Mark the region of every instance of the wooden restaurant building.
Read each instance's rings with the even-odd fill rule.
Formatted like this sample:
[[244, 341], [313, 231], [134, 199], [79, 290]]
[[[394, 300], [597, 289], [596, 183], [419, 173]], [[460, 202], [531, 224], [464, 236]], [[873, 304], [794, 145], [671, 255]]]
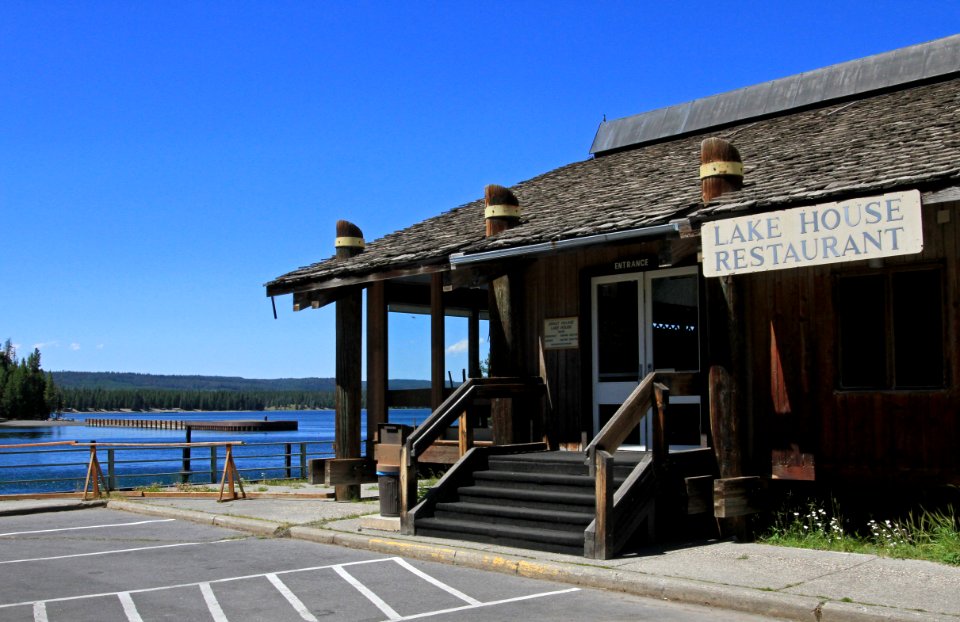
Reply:
[[[337, 305], [337, 458], [345, 465], [362, 464], [361, 449], [398, 469], [403, 530], [606, 557], [616, 554], [636, 532], [658, 537], [695, 516], [734, 518], [762, 508], [763, 491], [793, 480], [826, 487], [947, 488], [960, 482], [960, 38], [955, 36], [601, 124], [588, 158], [507, 188], [489, 186], [483, 199], [445, 212], [365, 245], [359, 227], [343, 221], [337, 225], [336, 256], [279, 277], [266, 285], [268, 296], [292, 294], [294, 310]], [[387, 315], [390, 308], [416, 309], [431, 316], [432, 416], [408, 436], [377, 437], [377, 427], [403, 396], [387, 389]], [[470, 379], [453, 391], [445, 387], [443, 318], [452, 313], [470, 318]], [[425, 462], [453, 464], [430, 495], [417, 499], [417, 466]], [[361, 335], [365, 323], [368, 439], [360, 439]], [[480, 375], [478, 322], [490, 317], [489, 376]], [[356, 494], [361, 468], [339, 470], [338, 497]]]

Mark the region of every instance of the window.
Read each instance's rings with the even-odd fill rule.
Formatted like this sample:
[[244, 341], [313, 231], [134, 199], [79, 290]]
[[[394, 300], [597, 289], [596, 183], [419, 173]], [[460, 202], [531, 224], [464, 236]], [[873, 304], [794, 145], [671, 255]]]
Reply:
[[940, 268], [892, 271], [869, 275], [843, 276], [838, 279], [837, 295], [839, 315], [839, 384], [842, 389], [895, 389], [938, 388], [944, 385], [942, 283]]

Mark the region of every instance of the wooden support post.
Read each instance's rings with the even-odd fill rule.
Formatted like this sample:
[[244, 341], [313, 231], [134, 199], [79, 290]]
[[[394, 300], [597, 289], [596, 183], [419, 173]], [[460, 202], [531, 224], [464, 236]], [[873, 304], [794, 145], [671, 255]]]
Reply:
[[738, 417], [736, 415], [737, 388], [729, 372], [723, 366], [712, 366], [709, 371], [709, 407], [712, 437], [721, 478], [733, 478], [742, 476], [741, 443]]
[[458, 431], [458, 442], [459, 456], [462, 457], [469, 449], [473, 447], [474, 435], [473, 427], [470, 421], [469, 411], [465, 411], [459, 416]]
[[374, 456], [373, 444], [380, 440], [376, 437], [379, 424], [388, 422], [388, 312], [385, 282], [378, 281], [371, 284], [367, 290], [367, 402], [366, 406], [367, 416], [367, 456]]
[[[496, 278], [489, 283], [490, 339], [490, 376], [521, 376], [519, 326], [521, 314], [517, 308], [524, 292], [518, 286], [522, 278], [517, 272]], [[521, 212], [518, 198], [509, 189], [496, 185], [487, 185], [485, 189], [485, 204], [486, 236], [492, 236], [503, 232], [519, 223]], [[529, 434], [529, 425], [524, 426], [523, 422], [529, 423], [529, 412], [521, 416], [520, 408], [515, 408], [512, 399], [495, 399], [490, 401], [494, 445], [523, 442]]]
[[[336, 458], [360, 458], [361, 406], [361, 350], [362, 346], [361, 309], [361, 289], [353, 289], [336, 301], [336, 386], [335, 393], [336, 415], [334, 451]], [[351, 501], [360, 499], [360, 485], [336, 485], [335, 490], [336, 501]]]
[[[519, 317], [518, 308], [521, 292], [517, 291], [520, 280], [519, 275], [504, 275], [491, 282], [490, 294], [490, 376], [521, 376], [520, 354]], [[491, 399], [491, 413], [493, 432], [493, 442], [497, 445], [525, 442], [529, 440], [529, 426], [524, 426], [522, 422], [529, 422], [529, 413], [523, 413], [520, 408], [516, 408], [513, 399], [509, 398]]]
[[436, 410], [442, 403], [444, 399], [445, 361], [445, 320], [442, 296], [443, 290], [442, 273], [435, 273], [431, 276], [430, 299], [431, 319], [430, 323], [431, 331], [431, 409]]
[[480, 364], [480, 360], [479, 345], [480, 341], [479, 328], [479, 320], [480, 312], [477, 307], [471, 308], [468, 320], [468, 378], [479, 378], [482, 374]]
[[596, 476], [595, 483], [596, 505], [594, 559], [608, 559], [612, 554], [613, 534], [614, 470], [614, 460], [611, 454], [603, 450], [597, 450], [595, 461]]
[[399, 480], [400, 492], [400, 506], [401, 532], [410, 535], [414, 534], [414, 526], [410, 517], [409, 513], [415, 506], [418, 500], [417, 466], [415, 460], [411, 459], [409, 443], [405, 443], [401, 451]]
[[104, 476], [97, 457], [97, 452], [96, 443], [92, 442], [90, 448], [90, 454], [87, 473], [83, 493], [83, 499], [88, 500], [88, 491], [92, 485], [92, 493], [94, 498], [99, 498], [101, 494], [100, 488], [101, 484], [105, 490], [109, 492], [109, 486]]
[[[335, 400], [336, 413], [334, 451], [336, 459], [359, 458], [361, 453], [361, 371], [362, 349], [362, 291], [359, 286], [348, 289], [336, 302], [336, 377]], [[365, 245], [360, 228], [347, 221], [337, 221], [336, 256], [337, 261], [347, 261], [363, 251]], [[337, 501], [351, 501], [360, 499], [360, 486], [356, 484], [335, 486], [335, 497]]]
[[237, 470], [233, 459], [232, 450], [232, 444], [226, 444], [226, 453], [224, 461], [224, 468], [221, 480], [218, 502], [223, 502], [224, 498], [224, 491], [225, 485], [228, 489], [230, 498], [234, 500], [238, 498], [235, 489], [235, 484], [239, 486], [242, 498], [246, 498], [242, 480]]

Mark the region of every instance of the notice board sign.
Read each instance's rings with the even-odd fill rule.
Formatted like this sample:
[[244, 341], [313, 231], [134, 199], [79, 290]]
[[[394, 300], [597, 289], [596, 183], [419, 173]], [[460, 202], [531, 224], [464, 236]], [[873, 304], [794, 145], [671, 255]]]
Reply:
[[576, 315], [571, 317], [550, 318], [544, 319], [543, 342], [543, 346], [545, 350], [577, 349], [579, 346], [578, 332], [579, 324], [579, 319]]
[[918, 253], [923, 250], [920, 192], [916, 190], [906, 191], [739, 217], [705, 223], [701, 228], [704, 276], [710, 277], [794, 268]]

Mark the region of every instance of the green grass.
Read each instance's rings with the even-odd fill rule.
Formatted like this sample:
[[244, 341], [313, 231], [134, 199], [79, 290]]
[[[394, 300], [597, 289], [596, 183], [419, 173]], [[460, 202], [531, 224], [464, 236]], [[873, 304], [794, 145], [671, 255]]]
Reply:
[[261, 479], [241, 477], [242, 480], [245, 485], [256, 484], [260, 486], [281, 486], [296, 489], [300, 489], [304, 487], [306, 483], [306, 479], [301, 478], [283, 479]]
[[430, 476], [418, 479], [417, 483], [418, 493], [418, 499], [422, 499], [427, 493], [431, 489], [437, 484], [442, 477], [442, 473], [431, 472]]
[[895, 558], [924, 560], [960, 566], [960, 522], [951, 505], [942, 511], [920, 511], [898, 520], [872, 518], [862, 525], [854, 525], [844, 518], [835, 502], [828, 507], [815, 501], [810, 501], [803, 507], [786, 508], [775, 514], [773, 524], [757, 540], [769, 544], [802, 548], [871, 554]]

